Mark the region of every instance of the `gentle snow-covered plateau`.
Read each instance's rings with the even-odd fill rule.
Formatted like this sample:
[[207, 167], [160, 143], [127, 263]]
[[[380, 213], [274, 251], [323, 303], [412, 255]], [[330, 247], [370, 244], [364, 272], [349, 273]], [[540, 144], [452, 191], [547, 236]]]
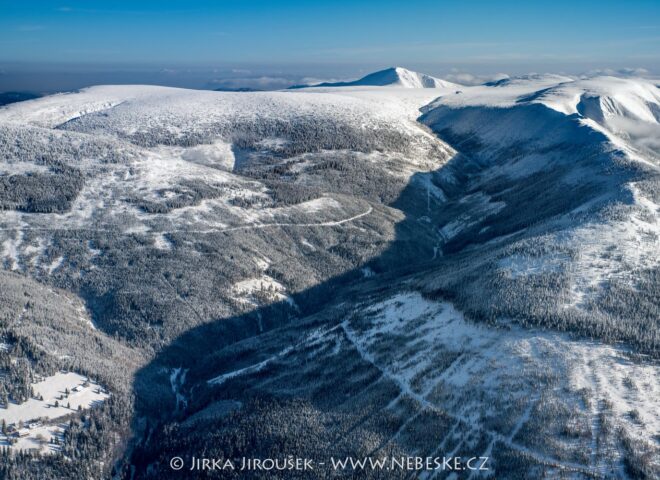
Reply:
[[[0, 107], [0, 396], [5, 420], [38, 404], [37, 379], [60, 378], [62, 369], [93, 378], [108, 391], [86, 398], [67, 429], [58, 427], [58, 454], [45, 463], [14, 460], [17, 474], [38, 476], [63, 458], [71, 477], [170, 478], [169, 458], [205, 454], [209, 457], [294, 455], [324, 461], [327, 457], [396, 455], [490, 457], [489, 471], [388, 472], [392, 478], [659, 478], [660, 472], [660, 88], [649, 79], [531, 75], [467, 87], [400, 68], [391, 68], [351, 81], [273, 92], [210, 92], [150, 86], [98, 86]], [[313, 473], [326, 479], [335, 474], [326, 466]], [[378, 479], [378, 472], [360, 471], [356, 475]]]

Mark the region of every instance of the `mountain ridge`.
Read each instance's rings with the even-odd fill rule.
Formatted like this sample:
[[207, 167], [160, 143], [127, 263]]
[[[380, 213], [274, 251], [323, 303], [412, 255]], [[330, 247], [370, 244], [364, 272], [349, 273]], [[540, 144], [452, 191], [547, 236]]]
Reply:
[[289, 89], [310, 88], [333, 87], [370, 86], [413, 88], [456, 88], [460, 85], [448, 81], [425, 74], [409, 70], [402, 67], [389, 67], [389, 68], [368, 74], [356, 80], [351, 81], [333, 82], [325, 82], [317, 84], [293, 86]]

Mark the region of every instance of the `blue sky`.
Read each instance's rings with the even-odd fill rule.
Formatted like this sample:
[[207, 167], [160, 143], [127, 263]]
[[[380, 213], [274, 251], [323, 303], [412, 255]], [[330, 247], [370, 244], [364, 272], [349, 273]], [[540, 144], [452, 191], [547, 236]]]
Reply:
[[121, 83], [133, 78], [151, 83], [182, 83], [203, 88], [228, 78], [289, 78], [350, 78], [380, 67], [400, 65], [440, 75], [481, 75], [550, 71], [576, 73], [596, 69], [644, 68], [653, 74], [660, 74], [660, 1], [633, 0], [627, 1], [515, 1], [511, 0], [489, 1], [318, 1], [165, 0], [155, 1], [0, 1], [0, 88], [7, 78], [36, 80], [36, 72], [51, 71], [51, 81], [66, 77], [94, 79], [109, 75]]

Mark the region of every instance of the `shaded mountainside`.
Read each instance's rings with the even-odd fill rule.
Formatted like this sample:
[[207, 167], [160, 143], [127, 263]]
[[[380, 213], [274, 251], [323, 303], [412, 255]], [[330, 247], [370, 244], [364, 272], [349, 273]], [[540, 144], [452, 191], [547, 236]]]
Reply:
[[[658, 279], [658, 150], [653, 140], [658, 123], [658, 88], [642, 81], [605, 78], [586, 81], [547, 76], [463, 89], [355, 89], [237, 94], [148, 87], [97, 87], [0, 111], [2, 227], [0, 241], [9, 277], [64, 289], [90, 312], [97, 344], [129, 349], [136, 361], [120, 375], [134, 380], [131, 388], [106, 380], [123, 411], [134, 409], [133, 438], [118, 473], [129, 478], [171, 478], [170, 457], [265, 457], [292, 455], [314, 458], [375, 455], [488, 456], [495, 478], [527, 478], [544, 476], [655, 478], [658, 474], [660, 295]], [[38, 189], [28, 202], [21, 188], [45, 180], [70, 196]], [[299, 478], [351, 477], [355, 472], [320, 470]], [[362, 471], [357, 477], [380, 478], [381, 471]], [[423, 478], [445, 478], [451, 472], [436, 472]], [[136, 395], [133, 406], [123, 397], [124, 392]], [[47, 468], [64, 473], [52, 458]]]

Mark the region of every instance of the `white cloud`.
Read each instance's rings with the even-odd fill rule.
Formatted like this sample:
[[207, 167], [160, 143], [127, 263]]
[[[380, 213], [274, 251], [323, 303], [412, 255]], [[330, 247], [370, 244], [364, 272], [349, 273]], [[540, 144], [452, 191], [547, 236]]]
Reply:
[[443, 76], [441, 77], [449, 81], [465, 85], [477, 85], [492, 81], [494, 81], [509, 78], [509, 75], [505, 73], [497, 73], [493, 74], [477, 75], [466, 72], [462, 72], [456, 69], [452, 69], [452, 73]]
[[598, 76], [613, 76], [636, 77], [644, 77], [649, 76], [650, 72], [644, 68], [639, 67], [637, 68], [627, 68], [613, 69], [609, 68], [603, 69], [597, 69], [591, 70], [581, 75], [581, 78], [588, 78]]
[[351, 81], [356, 79], [354, 78], [347, 79], [331, 78], [308, 77], [304, 77], [300, 79], [300, 84], [306, 84], [313, 85], [323, 83], [332, 83], [346, 81]]
[[248, 76], [236, 77], [218, 78], [211, 80], [210, 85], [215, 88], [224, 88], [228, 89], [249, 88], [263, 90], [273, 90], [286, 88], [297, 82], [293, 79], [288, 77], [283, 77], [263, 75], [264, 76]]
[[656, 123], [637, 121], [622, 117], [610, 119], [610, 123], [618, 132], [625, 132], [629, 137], [632, 143], [640, 147], [645, 148], [660, 154], [660, 124]]

